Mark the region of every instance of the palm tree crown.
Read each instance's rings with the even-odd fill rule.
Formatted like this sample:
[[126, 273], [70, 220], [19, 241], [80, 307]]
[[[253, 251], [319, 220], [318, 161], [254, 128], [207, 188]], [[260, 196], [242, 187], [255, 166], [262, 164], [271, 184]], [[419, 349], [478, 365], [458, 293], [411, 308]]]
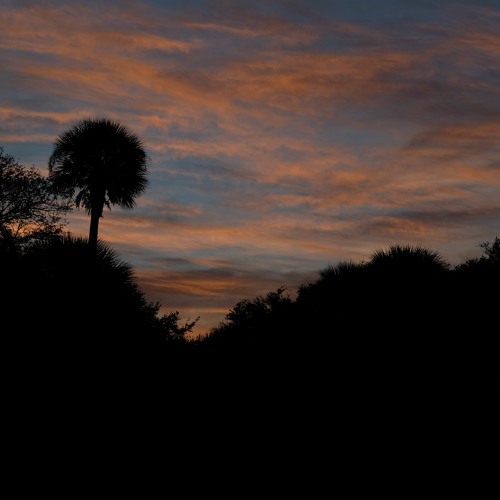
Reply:
[[49, 177], [58, 191], [72, 197], [76, 194], [75, 201], [76, 206], [85, 208], [91, 217], [89, 243], [95, 248], [97, 241], [99, 219], [102, 215], [104, 204], [110, 209], [112, 205], [117, 205], [125, 209], [132, 209], [135, 205], [135, 198], [144, 191], [148, 183], [146, 175], [148, 158], [140, 139], [125, 126], [106, 118], [88, 118], [80, 121], [57, 138], [49, 161]]

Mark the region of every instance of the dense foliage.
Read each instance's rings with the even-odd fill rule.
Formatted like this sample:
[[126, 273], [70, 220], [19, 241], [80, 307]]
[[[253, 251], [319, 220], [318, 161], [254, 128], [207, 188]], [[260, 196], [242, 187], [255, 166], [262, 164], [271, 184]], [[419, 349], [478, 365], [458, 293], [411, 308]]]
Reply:
[[71, 210], [70, 203], [55, 190], [50, 180], [43, 176], [36, 168], [23, 166], [11, 155], [6, 153], [0, 145], [0, 231], [5, 245], [8, 239], [12, 244], [23, 244], [34, 239], [47, 239], [62, 232], [67, 223], [65, 216]]
[[159, 316], [160, 304], [148, 302], [136, 281], [131, 267], [120, 259], [109, 246], [99, 240], [96, 253], [89, 245], [87, 239], [65, 235], [47, 241], [39, 240], [17, 251], [0, 243], [0, 273], [2, 277], [2, 330], [4, 343], [12, 358], [44, 375], [54, 371], [87, 377], [112, 371], [136, 373], [147, 368], [156, 369], [175, 352], [180, 351], [185, 343], [185, 334], [191, 330], [195, 322], [181, 325], [178, 311]]
[[227, 315], [224, 321], [199, 340], [197, 347], [216, 370], [237, 373], [263, 380], [262, 387], [269, 387], [270, 381], [288, 379], [278, 391], [290, 390], [296, 395], [320, 398], [332, 391], [338, 395], [345, 391], [353, 397], [374, 398], [371, 403], [398, 402], [403, 405], [425, 400], [439, 406], [450, 401], [500, 401], [500, 330], [498, 326], [498, 306], [500, 302], [500, 239], [496, 238], [494, 243], [483, 243], [484, 255], [453, 268], [436, 253], [425, 248], [395, 245], [373, 253], [370, 261], [361, 263], [345, 262], [323, 269], [316, 281], [299, 287], [296, 300], [291, 300], [283, 289], [249, 300], [240, 301]]

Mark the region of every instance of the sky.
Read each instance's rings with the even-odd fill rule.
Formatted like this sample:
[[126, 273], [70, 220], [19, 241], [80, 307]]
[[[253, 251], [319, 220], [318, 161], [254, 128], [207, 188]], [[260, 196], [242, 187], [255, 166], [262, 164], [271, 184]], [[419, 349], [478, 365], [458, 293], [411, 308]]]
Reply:
[[[439, 253], [451, 266], [483, 254], [479, 245], [500, 236], [500, 0], [202, 0], [46, 1], [0, 0], [0, 145], [23, 165], [39, 168], [45, 176], [55, 138], [83, 118], [106, 117], [124, 124], [141, 139], [149, 157], [148, 186], [133, 210], [105, 209], [98, 236], [130, 264], [147, 299], [161, 304], [160, 313], [178, 311], [182, 322], [200, 317], [192, 333], [203, 334], [219, 323], [236, 303], [285, 287], [292, 298], [300, 285], [314, 282], [323, 268], [347, 261], [366, 262], [374, 252], [394, 244], [419, 245]], [[75, 209], [66, 229], [75, 235], [88, 236], [89, 215]]]

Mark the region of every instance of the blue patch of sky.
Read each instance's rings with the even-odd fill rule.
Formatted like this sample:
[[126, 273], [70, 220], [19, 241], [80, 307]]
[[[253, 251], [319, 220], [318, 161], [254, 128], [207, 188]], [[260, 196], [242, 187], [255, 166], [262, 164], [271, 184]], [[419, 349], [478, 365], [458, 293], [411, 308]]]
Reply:
[[145, 3], [162, 8], [169, 9], [178, 9], [178, 10], [203, 8], [212, 2], [207, 2], [207, 0], [149, 0]]
[[250, 190], [248, 183], [254, 181], [243, 179], [228, 168], [218, 168], [212, 164], [204, 164], [197, 159], [190, 158], [173, 161], [173, 166], [170, 170], [167, 162], [164, 171], [153, 172], [151, 179], [151, 188], [148, 195], [149, 198], [164, 199], [166, 198], [173, 202], [204, 207], [213, 207], [221, 205], [233, 192], [241, 189], [245, 191]]
[[[434, 0], [386, 0], [382, 1], [364, 0], [351, 0], [347, 2], [330, 2], [326, 1], [320, 2], [322, 5], [321, 13], [327, 18], [338, 21], [345, 21], [357, 24], [361, 23], [370, 25], [393, 24], [397, 22], [401, 23], [410, 18], [413, 20], [423, 21], [429, 19], [429, 15], [436, 16], [436, 8], [443, 4], [443, 2]], [[316, 4], [313, 0], [312, 5]]]
[[[5, 101], [22, 103], [29, 102], [43, 103], [42, 96], [44, 97], [43, 90], [37, 90], [36, 86], [33, 86], [33, 77], [24, 75], [17, 70], [3, 72], [0, 81], [1, 100], [0, 103], [5, 100]], [[40, 94], [40, 101], [37, 100], [36, 95]], [[29, 96], [23, 92], [29, 91]]]
[[33, 166], [41, 170], [44, 175], [47, 173], [48, 160], [52, 151], [52, 145], [45, 142], [16, 142], [2, 141], [1, 136], [2, 132], [0, 128], [0, 145], [4, 147], [4, 154], [12, 155], [21, 165], [28, 167]]

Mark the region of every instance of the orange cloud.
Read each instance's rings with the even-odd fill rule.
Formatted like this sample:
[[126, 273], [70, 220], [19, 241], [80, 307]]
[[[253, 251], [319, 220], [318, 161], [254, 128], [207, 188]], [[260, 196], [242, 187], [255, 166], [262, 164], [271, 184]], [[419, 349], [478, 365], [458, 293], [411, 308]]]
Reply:
[[[456, 261], [466, 255], [468, 244], [492, 237], [498, 223], [500, 105], [497, 64], [499, 54], [498, 11], [469, 7], [447, 11], [446, 23], [407, 21], [404, 27], [322, 17], [308, 6], [290, 16], [262, 11], [256, 4], [227, 3], [225, 9], [158, 8], [147, 2], [127, 2], [125, 6], [76, 3], [25, 2], [0, 7], [2, 63], [0, 137], [2, 144], [40, 146], [39, 167], [46, 168], [50, 146], [57, 135], [81, 117], [104, 114], [130, 125], [142, 138], [152, 159], [149, 188], [131, 213], [115, 209], [104, 213], [99, 235], [134, 263], [143, 286], [167, 307], [215, 319], [238, 300], [290, 283], [297, 284], [316, 269], [344, 258], [360, 259], [369, 256], [375, 247], [395, 241], [434, 245]], [[70, 231], [87, 235], [89, 220], [83, 211], [71, 215]]]

